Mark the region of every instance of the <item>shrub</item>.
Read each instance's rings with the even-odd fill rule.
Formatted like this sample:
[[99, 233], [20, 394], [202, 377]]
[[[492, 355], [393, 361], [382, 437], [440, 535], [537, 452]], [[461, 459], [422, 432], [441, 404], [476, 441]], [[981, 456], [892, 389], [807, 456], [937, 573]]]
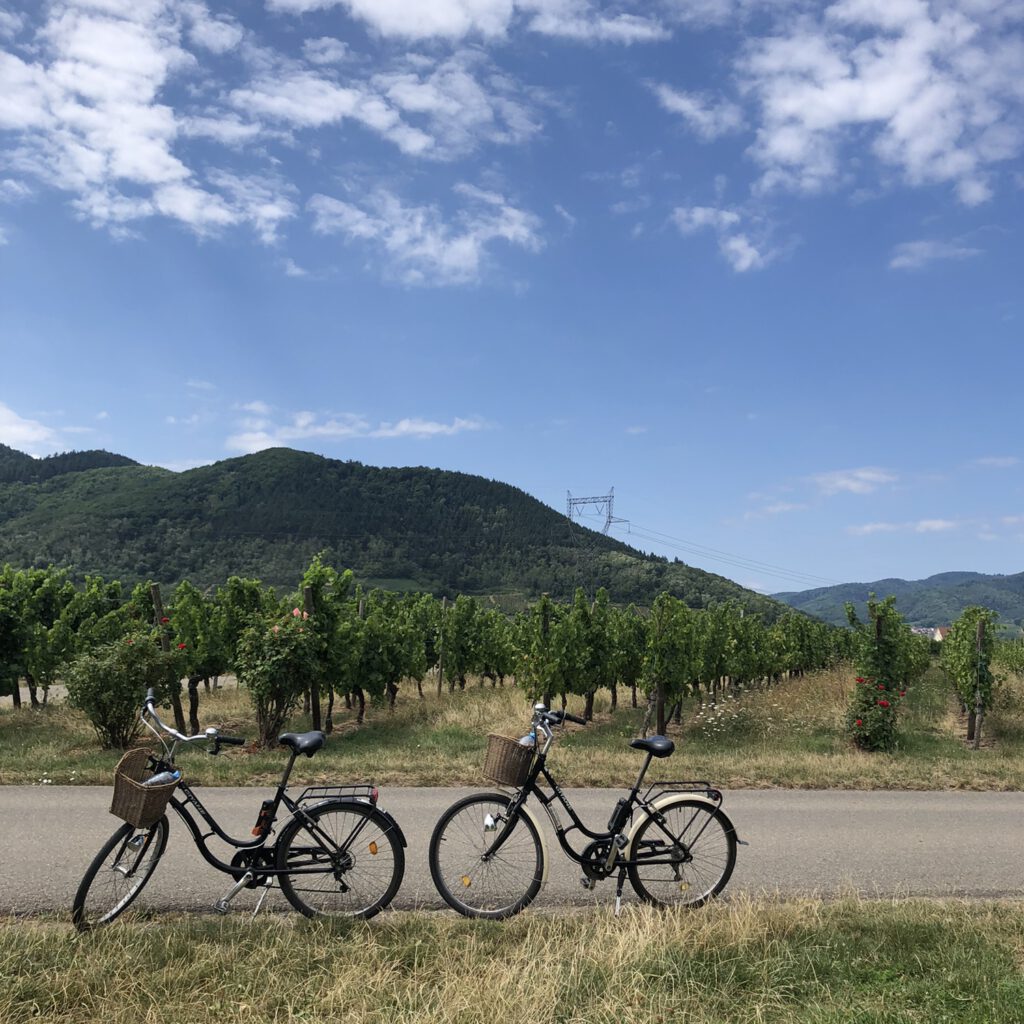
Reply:
[[868, 677], [857, 677], [856, 686], [847, 715], [847, 726], [857, 746], [865, 750], [880, 751], [890, 751], [895, 747], [897, 738], [897, 711], [905, 692], [889, 681]]
[[239, 640], [235, 662], [239, 680], [248, 688], [256, 716], [259, 744], [266, 747], [274, 741], [318, 670], [318, 644], [316, 634], [300, 616], [290, 616], [282, 620], [265, 621], [244, 631]]
[[180, 684], [181, 652], [176, 649], [170, 652], [162, 651], [157, 637], [150, 631], [136, 631], [78, 656], [70, 662], [64, 676], [68, 692], [68, 704], [86, 714], [104, 748], [126, 748], [136, 739], [142, 727], [139, 716], [147, 688], [153, 688], [161, 701], [168, 696], [172, 687]]

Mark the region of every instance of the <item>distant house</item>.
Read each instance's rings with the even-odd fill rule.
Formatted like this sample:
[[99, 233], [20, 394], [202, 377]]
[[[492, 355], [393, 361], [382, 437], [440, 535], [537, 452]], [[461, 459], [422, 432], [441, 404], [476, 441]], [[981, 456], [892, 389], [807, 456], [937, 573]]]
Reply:
[[950, 631], [950, 627], [936, 627], [932, 634], [932, 639], [939, 642], [943, 641]]

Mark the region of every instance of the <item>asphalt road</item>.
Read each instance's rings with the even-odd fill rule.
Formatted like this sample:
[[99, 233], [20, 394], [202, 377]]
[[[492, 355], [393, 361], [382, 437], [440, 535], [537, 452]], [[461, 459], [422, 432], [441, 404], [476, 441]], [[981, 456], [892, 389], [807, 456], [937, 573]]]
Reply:
[[[748, 846], [740, 848], [736, 870], [725, 893], [833, 896], [854, 892], [871, 897], [933, 896], [971, 898], [1024, 898], [1024, 793], [749, 791], [727, 792], [724, 807]], [[102, 787], [0, 787], [0, 914], [66, 911], [86, 866], [119, 822], [108, 813], [110, 788]], [[380, 805], [392, 813], [408, 837], [406, 873], [395, 907], [437, 909], [444, 907], [432, 886], [427, 863], [427, 845], [434, 822], [449, 804], [472, 789], [390, 788], [381, 791]], [[201, 859], [182, 823], [172, 815], [168, 849], [142, 899], [156, 910], [207, 910], [232, 884]], [[580, 887], [580, 869], [561, 854], [549, 829], [548, 848], [552, 858], [547, 886], [534, 906], [611, 905], [615, 883], [603, 882], [591, 893]], [[205, 805], [236, 835], [248, 834], [265, 791], [257, 789], [199, 789]], [[604, 790], [569, 790], [570, 797], [589, 826], [603, 827], [619, 792]], [[255, 895], [244, 890], [234, 904], [237, 913], [253, 906]], [[287, 902], [274, 890], [265, 907], [286, 910]]]

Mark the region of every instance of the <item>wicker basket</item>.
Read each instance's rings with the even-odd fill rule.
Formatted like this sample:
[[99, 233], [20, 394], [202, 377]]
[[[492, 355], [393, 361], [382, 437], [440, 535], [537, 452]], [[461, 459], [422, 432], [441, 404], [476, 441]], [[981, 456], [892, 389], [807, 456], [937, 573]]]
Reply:
[[136, 748], [125, 753], [115, 769], [113, 798], [109, 812], [139, 828], [148, 828], [162, 817], [177, 781], [155, 786], [143, 786], [140, 781], [152, 773], [147, 765], [151, 750], [144, 748]]
[[518, 741], [490, 733], [483, 769], [485, 775], [501, 784], [516, 787], [523, 785], [529, 773], [534, 754], [534, 748], [521, 745]]

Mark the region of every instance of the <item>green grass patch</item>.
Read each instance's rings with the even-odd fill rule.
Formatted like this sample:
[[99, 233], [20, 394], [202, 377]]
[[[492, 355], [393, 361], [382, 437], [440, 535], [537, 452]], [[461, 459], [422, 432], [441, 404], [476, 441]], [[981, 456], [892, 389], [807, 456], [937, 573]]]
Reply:
[[[943, 673], [936, 667], [909, 690], [901, 712], [899, 749], [889, 755], [857, 751], [843, 729], [853, 674], [845, 670], [816, 674], [709, 702], [691, 697], [668, 730], [678, 745], [675, 757], [652, 764], [652, 778], [705, 777], [724, 787], [1018, 790], [1024, 788], [1024, 681], [1014, 677], [1001, 684], [994, 711], [985, 719], [983, 748], [973, 752], [963, 741], [964, 726]], [[318, 757], [301, 763], [301, 778], [310, 782], [373, 780], [382, 785], [479, 785], [487, 735], [492, 732], [515, 737], [526, 731], [530, 714], [528, 699], [517, 687], [480, 686], [474, 681], [463, 691], [437, 693], [429, 683], [421, 700], [413, 683], [403, 686], [394, 712], [382, 705], [368, 705], [365, 723], [356, 726], [355, 711], [336, 705], [336, 729]], [[0, 782], [30, 784], [108, 784], [120, 752], [99, 750], [93, 731], [82, 716], [58, 702], [40, 710], [0, 708]], [[623, 691], [613, 714], [607, 692], [597, 694], [595, 719], [586, 729], [570, 725], [560, 737], [549, 761], [562, 784], [620, 787], [633, 781], [641, 758], [627, 743], [641, 730], [645, 709], [630, 707], [628, 691]], [[195, 749], [182, 752], [179, 763], [189, 778], [205, 785], [269, 785], [278, 778], [285, 755], [281, 750], [230, 749], [213, 759]], [[256, 731], [246, 694], [232, 686], [201, 695], [200, 724], [222, 726], [228, 733], [252, 737]], [[309, 729], [308, 719], [298, 715], [290, 728]], [[570, 698], [569, 709], [580, 714], [583, 698]]]
[[164, 919], [158, 924], [118, 924], [81, 938], [67, 924], [37, 921], [0, 921], [0, 1019], [7, 1024], [137, 1024], [141, 1022], [244, 1024], [255, 1021], [492, 1024], [499, 1020], [607, 1024], [764, 1022], [768, 1024], [975, 1024], [1019, 1024], [1024, 1003], [1024, 907], [1015, 903], [739, 901], [681, 914], [630, 908], [617, 919], [608, 911], [555, 915], [526, 914], [507, 922], [469, 922], [447, 914], [389, 913], [369, 923], [194, 918]]

